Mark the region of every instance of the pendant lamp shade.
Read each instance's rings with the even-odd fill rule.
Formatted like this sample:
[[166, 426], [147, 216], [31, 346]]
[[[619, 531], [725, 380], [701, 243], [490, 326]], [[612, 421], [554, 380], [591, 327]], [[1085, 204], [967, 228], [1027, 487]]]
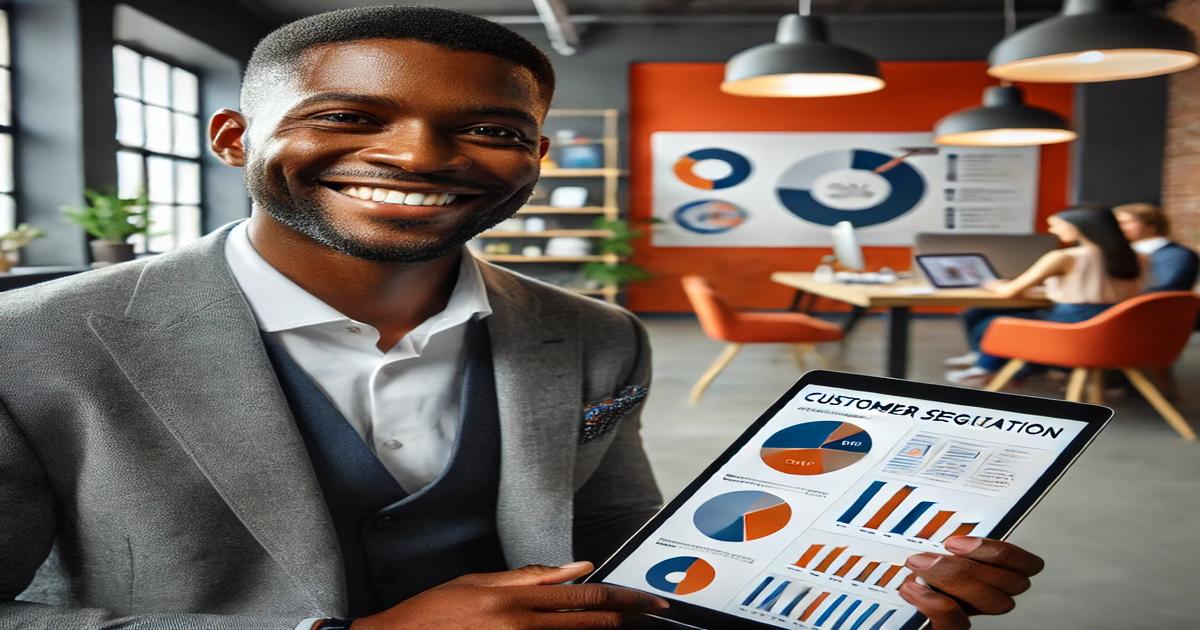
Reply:
[[994, 47], [989, 56], [989, 74], [1008, 81], [1081, 83], [1141, 78], [1186, 70], [1200, 63], [1194, 34], [1184, 25], [1161, 16], [1132, 10], [1130, 0], [1066, 0], [1061, 14], [1030, 26], [1008, 36]]
[[877, 60], [861, 52], [832, 44], [828, 41], [824, 20], [815, 16], [791, 14], [780, 19], [775, 42], [754, 47], [738, 53], [729, 60], [721, 90], [733, 95], [765, 97], [812, 97], [860, 94], [884, 88]]
[[983, 106], [964, 110], [948, 115], [937, 122], [934, 129], [934, 142], [940, 145], [965, 146], [1028, 146], [1073, 141], [1077, 136], [1062, 117], [1048, 110], [1025, 105], [1020, 90], [1011, 86], [991, 86], [984, 91]]

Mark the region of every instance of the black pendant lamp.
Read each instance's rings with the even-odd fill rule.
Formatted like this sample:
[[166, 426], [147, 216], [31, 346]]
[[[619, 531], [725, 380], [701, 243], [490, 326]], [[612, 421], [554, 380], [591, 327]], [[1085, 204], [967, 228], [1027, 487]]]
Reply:
[[983, 106], [964, 110], [948, 115], [937, 122], [934, 129], [934, 142], [940, 145], [1009, 147], [1050, 144], [1071, 141], [1077, 137], [1063, 118], [1051, 111], [1026, 105], [1018, 88], [1011, 86], [993, 86], [984, 89]]
[[994, 47], [989, 56], [991, 75], [1009, 81], [1083, 83], [1141, 78], [1186, 70], [1200, 63], [1194, 34], [1184, 25], [1164, 17], [1133, 9], [1130, 0], [1066, 0], [1061, 14], [1011, 34]]
[[721, 90], [733, 95], [765, 97], [813, 97], [851, 95], [876, 91], [884, 87], [877, 61], [872, 57], [859, 51], [829, 43], [824, 19], [810, 15], [811, 0], [801, 0], [799, 13], [784, 16], [779, 23], [775, 42], [754, 47], [738, 53], [729, 60]]

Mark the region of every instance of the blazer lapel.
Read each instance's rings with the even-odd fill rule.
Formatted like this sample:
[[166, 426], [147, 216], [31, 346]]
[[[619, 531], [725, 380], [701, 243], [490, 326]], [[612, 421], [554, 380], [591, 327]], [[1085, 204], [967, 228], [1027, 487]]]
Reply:
[[254, 318], [224, 260], [225, 229], [186, 249], [156, 258], [145, 267], [125, 316], [94, 314], [87, 321], [128, 379], [247, 528], [322, 611], [337, 615], [344, 610], [346, 596], [342, 563], [336, 535], [304, 445], [262, 345]]
[[501, 434], [501, 467], [496, 526], [510, 567], [534, 563], [556, 565], [572, 561], [573, 486], [572, 477], [582, 396], [580, 340], [576, 322], [568, 313], [544, 312], [538, 299], [514, 277], [480, 262], [493, 314], [486, 319], [491, 340]]

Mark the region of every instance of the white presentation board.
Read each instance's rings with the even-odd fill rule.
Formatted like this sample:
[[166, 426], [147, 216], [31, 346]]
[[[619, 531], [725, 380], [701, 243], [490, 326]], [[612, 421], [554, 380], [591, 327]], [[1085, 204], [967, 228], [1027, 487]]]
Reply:
[[653, 232], [655, 247], [772, 247], [829, 246], [828, 228], [843, 219], [853, 222], [863, 245], [911, 245], [918, 232], [981, 233], [1029, 233], [1034, 230], [1040, 151], [1039, 147], [1001, 148], [937, 147], [928, 133], [695, 132], [660, 132], [652, 134], [653, 182], [653, 214], [665, 223]]

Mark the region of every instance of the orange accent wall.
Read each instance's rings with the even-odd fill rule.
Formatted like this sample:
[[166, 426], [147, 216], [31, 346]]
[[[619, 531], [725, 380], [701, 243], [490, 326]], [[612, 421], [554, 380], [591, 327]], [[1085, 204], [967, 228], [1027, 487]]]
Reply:
[[[986, 63], [979, 61], [955, 62], [885, 62], [881, 64], [887, 88], [871, 94], [831, 98], [803, 99], [746, 98], [727, 95], [718, 90], [725, 66], [719, 63], [633, 63], [630, 74], [630, 216], [635, 219], [652, 216], [652, 169], [650, 135], [658, 131], [839, 131], [851, 132], [929, 131], [940, 117], [959, 109], [980, 105], [983, 88], [996, 82], [986, 74]], [[702, 274], [737, 307], [775, 309], [787, 307], [793, 291], [769, 281], [770, 272], [784, 270], [797, 271], [812, 270], [831, 248], [655, 248], [647, 234], [636, 243], [633, 261], [656, 274], [656, 278], [628, 286], [628, 307], [637, 312], [687, 312], [691, 310], [679, 282], [681, 275]], [[1042, 149], [1037, 220], [1037, 230], [1044, 231], [1045, 217], [1067, 205], [1070, 144], [1058, 144]], [[1072, 86], [1022, 84], [1027, 103], [1050, 109], [1070, 119], [1073, 108]], [[868, 268], [887, 266], [903, 271], [912, 265], [909, 247], [865, 247]], [[820, 303], [817, 309], [834, 309], [839, 305]]]

